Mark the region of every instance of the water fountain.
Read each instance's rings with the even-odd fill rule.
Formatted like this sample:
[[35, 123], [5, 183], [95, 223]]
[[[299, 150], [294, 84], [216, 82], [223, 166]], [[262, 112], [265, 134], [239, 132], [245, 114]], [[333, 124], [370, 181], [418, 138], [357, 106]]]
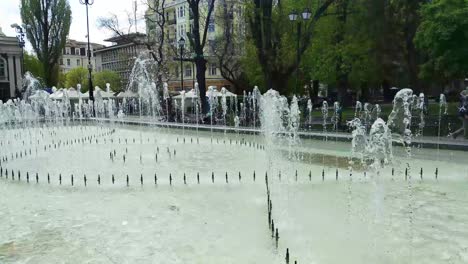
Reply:
[[[30, 97], [0, 103], [0, 191], [6, 199], [0, 199], [0, 262], [32, 262], [36, 263], [73, 262], [148, 262], [161, 261], [189, 263], [196, 259], [202, 262], [241, 263], [284, 263], [286, 253], [304, 263], [402, 263], [416, 261], [423, 263], [467, 262], [463, 247], [468, 242], [463, 223], [468, 222], [468, 212], [463, 205], [467, 202], [463, 188], [456, 187], [468, 179], [466, 161], [468, 154], [438, 149], [438, 153], [425, 149], [411, 153], [411, 119], [421, 108], [422, 97], [414, 97], [411, 89], [402, 89], [395, 97], [392, 111], [386, 123], [378, 105], [356, 104], [354, 119], [347, 123], [352, 129], [352, 142], [338, 142], [340, 105], [333, 103], [333, 115], [329, 123], [329, 104], [325, 101], [321, 105], [323, 133], [316, 133], [328, 138], [327, 124], [333, 125], [335, 143], [303, 137], [314, 135], [302, 129], [299, 98], [292, 97], [290, 102], [273, 89], [261, 94], [258, 88], [240, 100], [239, 109], [226, 98], [227, 89], [222, 89], [219, 103], [213, 88], [208, 91], [211, 124], [199, 124], [199, 91], [194, 85], [196, 126], [188, 123], [184, 94], [180, 103], [172, 103], [180, 113], [183, 130], [170, 121], [170, 98], [167, 84], [158, 84], [143, 68], [148, 66], [143, 60], [138, 61], [133, 76], [138, 80], [128, 87], [138, 98], [124, 98], [117, 104], [111, 99], [105, 100], [98, 88], [94, 105], [98, 119], [93, 119], [93, 105], [82, 98], [72, 107], [73, 100], [66, 91], [61, 101], [53, 99], [39, 88], [29, 87]], [[439, 139], [441, 118], [446, 111], [445, 97], [441, 96], [439, 112]], [[306, 117], [311, 123], [312, 103], [308, 100]], [[215, 126], [218, 108], [223, 127]], [[198, 141], [179, 141], [181, 137], [196, 137]], [[139, 109], [138, 118], [131, 118], [131, 110]], [[219, 138], [217, 131], [224, 133], [223, 141], [212, 141]], [[328, 171], [337, 171], [336, 177], [329, 177]], [[420, 181], [414, 177], [415, 170], [420, 172]], [[350, 177], [341, 176], [348, 168]], [[36, 82], [29, 75], [31, 86]], [[117, 110], [118, 123], [113, 118]], [[75, 122], [70, 116], [80, 117]], [[233, 120], [232, 128], [227, 120]]]

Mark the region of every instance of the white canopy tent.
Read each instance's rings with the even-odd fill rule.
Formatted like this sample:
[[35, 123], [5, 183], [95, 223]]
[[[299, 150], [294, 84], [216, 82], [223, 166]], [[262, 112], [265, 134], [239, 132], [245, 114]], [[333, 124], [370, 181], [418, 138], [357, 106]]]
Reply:
[[129, 91], [120, 92], [117, 96], [117, 98], [134, 98], [138, 97], [138, 94], [128, 90]]
[[55, 90], [49, 97], [52, 99], [62, 99], [64, 97], [64, 93], [63, 89], [58, 89], [60, 90]]
[[[112, 92], [108, 92], [101, 89], [100, 87], [96, 86], [94, 92], [95, 93], [99, 92], [101, 94], [102, 98], [113, 98], [115, 97], [113, 93]], [[89, 98], [89, 95], [88, 96]]]

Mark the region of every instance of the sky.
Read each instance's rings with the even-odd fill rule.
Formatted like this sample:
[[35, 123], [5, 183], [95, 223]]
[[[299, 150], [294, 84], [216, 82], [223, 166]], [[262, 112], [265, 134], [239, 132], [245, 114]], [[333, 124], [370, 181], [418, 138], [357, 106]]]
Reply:
[[[89, 10], [90, 22], [90, 41], [106, 45], [111, 45], [103, 40], [112, 36], [112, 32], [104, 29], [99, 29], [97, 21], [99, 17], [109, 17], [114, 13], [119, 19], [119, 24], [124, 28], [125, 32], [128, 31], [127, 12], [132, 13], [134, 0], [96, 0]], [[16, 31], [9, 26], [14, 23], [22, 24], [19, 7], [20, 5], [20, 0], [0, 0], [0, 27], [7, 36], [16, 36]], [[86, 11], [85, 6], [80, 4], [79, 0], [67, 0], [70, 4], [72, 13], [72, 22], [70, 30], [69, 38], [81, 41], [86, 41]], [[146, 9], [144, 2], [141, 0], [137, 0], [137, 9], [138, 31], [144, 32], [144, 24], [143, 16]], [[26, 49], [31, 50], [31, 47], [28, 43]]]

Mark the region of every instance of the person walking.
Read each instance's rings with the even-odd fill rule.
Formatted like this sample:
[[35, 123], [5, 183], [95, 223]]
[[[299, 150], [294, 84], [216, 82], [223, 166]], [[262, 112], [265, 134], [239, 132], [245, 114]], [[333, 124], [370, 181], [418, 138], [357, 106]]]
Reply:
[[463, 134], [465, 139], [468, 139], [468, 87], [460, 93], [460, 107], [458, 111], [459, 117], [459, 118], [462, 122], [462, 127], [449, 135], [450, 136], [455, 139], [460, 135]]

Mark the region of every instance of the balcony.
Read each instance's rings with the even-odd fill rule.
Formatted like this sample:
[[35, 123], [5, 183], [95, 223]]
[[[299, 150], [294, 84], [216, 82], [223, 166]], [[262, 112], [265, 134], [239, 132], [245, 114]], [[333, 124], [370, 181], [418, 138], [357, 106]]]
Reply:
[[175, 25], [176, 23], [176, 19], [175, 18], [173, 19], [168, 19], [167, 21], [168, 25]]

